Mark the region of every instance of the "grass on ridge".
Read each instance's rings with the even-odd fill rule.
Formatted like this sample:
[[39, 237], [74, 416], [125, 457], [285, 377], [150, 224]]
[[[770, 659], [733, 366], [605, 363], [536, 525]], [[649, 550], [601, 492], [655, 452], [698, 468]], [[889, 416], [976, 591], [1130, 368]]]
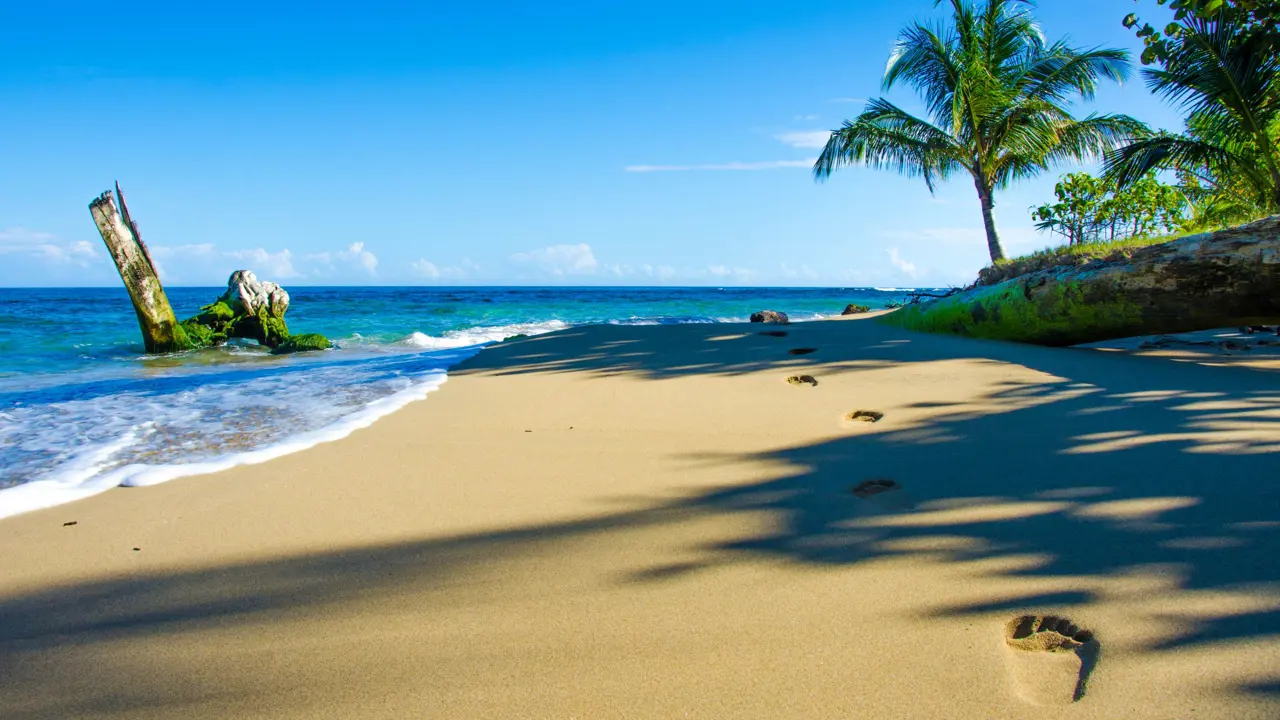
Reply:
[[1129, 238], [1104, 242], [1098, 242], [1044, 249], [1031, 254], [1002, 260], [979, 271], [977, 286], [991, 285], [1026, 274], [1050, 268], [1079, 266], [1094, 261], [1115, 261], [1128, 259], [1139, 249], [1168, 242], [1193, 233], [1182, 233], [1164, 236]]

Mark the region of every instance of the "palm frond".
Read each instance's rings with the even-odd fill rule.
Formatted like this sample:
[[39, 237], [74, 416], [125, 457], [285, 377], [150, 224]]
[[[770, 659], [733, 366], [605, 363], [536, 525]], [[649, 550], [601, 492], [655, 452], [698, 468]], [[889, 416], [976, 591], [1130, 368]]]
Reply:
[[882, 98], [869, 102], [866, 110], [852, 121], [848, 121], [830, 137], [815, 163], [813, 170], [816, 179], [823, 180], [840, 167], [859, 164], [882, 169], [891, 169], [908, 176], [922, 176], [932, 192], [936, 180], [945, 179], [958, 170], [963, 169], [963, 149], [945, 132], [927, 121], [912, 115]]
[[1266, 179], [1256, 166], [1221, 146], [1183, 136], [1160, 135], [1141, 139], [1107, 153], [1104, 158], [1104, 177], [1122, 186], [1130, 184], [1153, 170], [1202, 167], [1230, 168], [1235, 172], [1250, 178], [1251, 184], [1266, 186]]

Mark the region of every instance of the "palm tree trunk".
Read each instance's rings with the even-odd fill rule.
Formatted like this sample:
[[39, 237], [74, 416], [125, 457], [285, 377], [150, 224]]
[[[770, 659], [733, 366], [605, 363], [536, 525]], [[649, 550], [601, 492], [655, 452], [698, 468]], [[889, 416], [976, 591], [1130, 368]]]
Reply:
[[1005, 255], [1000, 242], [994, 219], [993, 210], [994, 202], [992, 190], [985, 185], [982, 180], [975, 178], [975, 183], [979, 196], [990, 257], [993, 263], [1004, 259]]

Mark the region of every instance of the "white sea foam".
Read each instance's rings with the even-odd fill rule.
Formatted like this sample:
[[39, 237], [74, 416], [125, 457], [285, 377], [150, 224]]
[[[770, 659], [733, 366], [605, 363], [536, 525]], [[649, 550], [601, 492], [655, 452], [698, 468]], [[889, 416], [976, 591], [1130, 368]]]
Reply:
[[495, 342], [517, 335], [539, 335], [567, 328], [568, 324], [558, 319], [543, 322], [516, 324], [497, 326], [485, 326], [455, 331], [448, 331], [439, 336], [433, 336], [415, 332], [400, 341], [404, 345], [427, 349], [443, 349], [463, 347], [490, 342]]
[[447, 380], [446, 369], [480, 351], [476, 344], [466, 348], [382, 357], [359, 357], [347, 362], [302, 362], [289, 366], [180, 375], [160, 380], [125, 381], [85, 397], [14, 409], [0, 423], [0, 440], [10, 442], [31, 468], [50, 468], [28, 480], [15, 473], [18, 484], [0, 490], [0, 518], [81, 499], [115, 487], [152, 485], [180, 477], [210, 473], [241, 465], [256, 464], [343, 437], [432, 392]]

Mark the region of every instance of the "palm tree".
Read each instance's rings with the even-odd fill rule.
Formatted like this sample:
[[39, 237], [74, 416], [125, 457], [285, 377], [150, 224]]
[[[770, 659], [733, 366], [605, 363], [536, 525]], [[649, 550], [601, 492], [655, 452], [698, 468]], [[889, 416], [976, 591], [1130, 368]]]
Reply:
[[901, 32], [882, 79], [884, 91], [902, 81], [922, 95], [930, 119], [916, 117], [883, 98], [871, 100], [861, 114], [832, 133], [813, 169], [816, 179], [825, 179], [837, 168], [853, 164], [892, 169], [909, 176], [922, 176], [932, 193], [936, 182], [962, 170], [971, 174], [979, 198], [991, 261], [1004, 258], [993, 214], [995, 192], [1015, 180], [1035, 176], [1057, 161], [1093, 158], [1146, 130], [1143, 124], [1125, 115], [1093, 115], [1077, 121], [1068, 110], [1074, 98], [1091, 99], [1101, 78], [1122, 82], [1129, 72], [1128, 52], [1115, 49], [1076, 50], [1062, 41], [1048, 45], [1029, 12], [1030, 0], [987, 0], [981, 7], [967, 0], [951, 0], [951, 26], [912, 24]]
[[1147, 85], [1154, 93], [1189, 111], [1188, 132], [1183, 135], [1162, 134], [1140, 139], [1107, 155], [1106, 174], [1122, 185], [1132, 183], [1153, 169], [1178, 169], [1186, 177], [1220, 204], [1225, 200], [1236, 206], [1232, 219], [1252, 219], [1248, 216], [1280, 211], [1280, 61], [1265, 33], [1249, 30], [1239, 16], [1228, 14], [1226, 6], [1212, 17], [1189, 16], [1181, 22], [1180, 32], [1170, 38], [1162, 69], [1144, 69]]

